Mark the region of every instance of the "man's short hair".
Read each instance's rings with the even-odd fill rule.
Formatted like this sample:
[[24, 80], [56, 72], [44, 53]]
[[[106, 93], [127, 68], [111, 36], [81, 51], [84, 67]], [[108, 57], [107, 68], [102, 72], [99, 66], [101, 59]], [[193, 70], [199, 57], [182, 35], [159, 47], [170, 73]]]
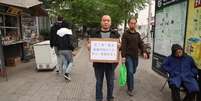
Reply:
[[63, 21], [64, 18], [60, 15], [58, 15], [57, 20], [59, 21]]
[[131, 16], [128, 20], [128, 24], [131, 20], [135, 19], [133, 20], [136, 20], [137, 23], [137, 18], [135, 16]]
[[112, 18], [108, 15], [103, 15], [101, 18], [102, 21], [103, 17], [107, 16], [108, 17], [111, 19]]

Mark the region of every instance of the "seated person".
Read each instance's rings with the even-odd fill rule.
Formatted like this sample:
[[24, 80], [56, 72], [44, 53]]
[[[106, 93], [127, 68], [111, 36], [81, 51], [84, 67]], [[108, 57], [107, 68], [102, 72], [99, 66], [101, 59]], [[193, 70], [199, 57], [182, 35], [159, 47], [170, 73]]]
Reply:
[[197, 96], [197, 101], [201, 101], [201, 68], [199, 68], [198, 71], [198, 82], [200, 90]]
[[188, 55], [183, 53], [183, 49], [180, 45], [176, 44], [173, 44], [171, 50], [172, 50], [172, 54], [169, 56], [167, 58], [162, 65], [163, 69], [169, 74], [169, 80], [168, 82], [171, 89], [172, 101], [181, 101], [180, 94], [180, 87], [183, 86], [186, 90], [187, 92], [185, 97], [183, 101], [194, 101], [195, 99], [196, 94], [199, 90], [199, 87], [197, 81], [196, 82], [197, 72], [196, 65], [193, 59], [193, 58]]

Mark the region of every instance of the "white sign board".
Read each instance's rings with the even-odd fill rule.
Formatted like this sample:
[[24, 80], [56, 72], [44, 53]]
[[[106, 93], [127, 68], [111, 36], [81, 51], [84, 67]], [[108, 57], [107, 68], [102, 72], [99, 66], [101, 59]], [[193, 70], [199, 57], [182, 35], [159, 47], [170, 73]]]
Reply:
[[180, 3], [166, 7], [156, 12], [156, 21], [155, 30], [154, 47], [154, 53], [156, 53], [162, 55], [167, 56], [171, 54], [171, 46], [176, 43], [181, 45], [182, 46], [183, 46], [185, 30], [186, 16], [186, 12], [187, 2], [183, 2], [181, 3]]
[[94, 39], [90, 39], [90, 60], [94, 62], [100, 62], [113, 63], [118, 62], [118, 54], [119, 56], [118, 51], [119, 53], [118, 49], [119, 51], [118, 46], [118, 40], [116, 39], [108, 39], [110, 38], [104, 39], [106, 38], [102, 39], [104, 38], [99, 39], [97, 38], [92, 38]]

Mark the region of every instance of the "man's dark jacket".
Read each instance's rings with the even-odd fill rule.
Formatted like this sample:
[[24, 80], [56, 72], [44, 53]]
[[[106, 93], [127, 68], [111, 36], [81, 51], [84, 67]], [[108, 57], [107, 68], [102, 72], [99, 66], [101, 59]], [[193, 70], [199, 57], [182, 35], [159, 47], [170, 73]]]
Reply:
[[141, 38], [140, 39], [140, 34], [137, 32], [133, 32], [133, 33], [128, 30], [123, 34], [122, 38], [121, 51], [122, 57], [125, 57], [130, 56], [136, 59], [138, 58], [139, 48], [143, 54], [145, 52], [144, 45], [144, 44]]
[[74, 49], [73, 42], [73, 36], [71, 35], [65, 35], [62, 37], [61, 38], [58, 34], [57, 36], [57, 31], [61, 28], [65, 28], [72, 29], [72, 25], [71, 24], [64, 21], [60, 22], [56, 22], [51, 28], [50, 39], [50, 46], [52, 47], [54, 47], [52, 46], [57, 47], [58, 50], [72, 50]]

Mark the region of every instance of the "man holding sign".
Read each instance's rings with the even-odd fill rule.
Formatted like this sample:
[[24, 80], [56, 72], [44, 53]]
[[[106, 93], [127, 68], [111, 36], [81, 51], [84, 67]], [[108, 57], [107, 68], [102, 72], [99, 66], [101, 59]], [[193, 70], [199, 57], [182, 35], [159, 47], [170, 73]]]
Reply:
[[[97, 62], [93, 61], [93, 65], [96, 79], [96, 101], [102, 101], [103, 97], [102, 89], [103, 83], [104, 75], [106, 76], [107, 86], [107, 101], [113, 101], [114, 99], [113, 95], [114, 81], [114, 71], [117, 64], [118, 63], [107, 62], [107, 60], [104, 61], [106, 62]], [[90, 34], [90, 38], [97, 38], [101, 39], [106, 38], [117, 39], [121, 36], [117, 32], [110, 29], [111, 25], [111, 19], [109, 15], [103, 15], [101, 21], [101, 26], [100, 30], [96, 31], [97, 32], [91, 35]], [[94, 43], [94, 45], [103, 45], [103, 47], [97, 48], [93, 48], [95, 51], [104, 50], [105, 52], [106, 53], [99, 53], [105, 56], [110, 54], [106, 52], [109, 51], [111, 50], [109, 49], [103, 49], [105, 44], [102, 44], [105, 42], [99, 44]], [[114, 44], [106, 44], [112, 46]], [[93, 49], [92, 48], [89, 44], [89, 48]], [[91, 55], [93, 55], [92, 53]]]

